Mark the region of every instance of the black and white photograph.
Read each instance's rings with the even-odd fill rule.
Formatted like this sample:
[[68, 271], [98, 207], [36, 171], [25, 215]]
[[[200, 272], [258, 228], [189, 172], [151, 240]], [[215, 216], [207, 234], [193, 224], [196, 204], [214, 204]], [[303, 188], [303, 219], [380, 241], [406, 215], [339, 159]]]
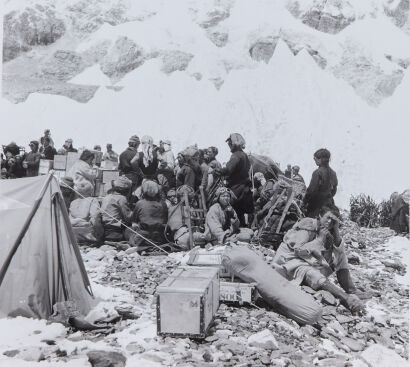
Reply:
[[0, 46], [3, 54], [0, 64], [0, 367], [409, 367], [410, 166], [410, 0], [1, 0]]

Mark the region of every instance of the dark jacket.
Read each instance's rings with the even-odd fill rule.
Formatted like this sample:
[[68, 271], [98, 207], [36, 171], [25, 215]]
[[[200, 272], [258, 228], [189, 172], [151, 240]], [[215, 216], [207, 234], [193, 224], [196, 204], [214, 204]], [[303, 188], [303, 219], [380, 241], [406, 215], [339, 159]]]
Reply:
[[139, 152], [138, 165], [145, 178], [150, 179], [156, 179], [157, 172], [158, 168], [158, 156], [156, 151], [153, 151], [153, 159], [147, 167], [144, 165], [143, 160], [144, 154], [143, 152]]
[[191, 187], [195, 190], [196, 186], [196, 176], [194, 171], [192, 167], [186, 163], [185, 163], [180, 170], [177, 175], [176, 180], [176, 186], [179, 187], [183, 185], [187, 185]]
[[45, 146], [43, 153], [45, 159], [50, 160], [54, 160], [54, 156], [57, 155], [57, 152], [55, 148], [50, 145], [46, 147]]
[[137, 153], [137, 152], [134, 148], [128, 147], [125, 151], [120, 154], [119, 159], [119, 164], [118, 168], [121, 175], [124, 175], [132, 181], [134, 185], [138, 185], [142, 180], [142, 174], [141, 170], [137, 161], [131, 164], [131, 161]]
[[318, 216], [322, 208], [326, 207], [329, 209], [337, 210], [333, 198], [337, 191], [338, 181], [336, 173], [328, 166], [322, 166], [313, 172], [311, 181], [304, 198], [304, 204], [307, 210], [307, 216], [312, 218]]
[[237, 150], [233, 152], [230, 159], [226, 165], [226, 167], [221, 170], [222, 175], [226, 177], [228, 187], [232, 190], [236, 197], [236, 199], [232, 205], [239, 217], [243, 226], [243, 213], [253, 213], [254, 207], [252, 193], [250, 189], [251, 183], [249, 176], [249, 171], [251, 166], [247, 154], [237, 147]]
[[241, 184], [246, 184], [250, 183], [249, 174], [250, 166], [250, 162], [248, 157], [246, 153], [239, 149], [232, 153], [231, 157], [227, 164], [225, 168], [222, 169], [222, 173], [226, 178], [227, 182], [227, 186], [231, 188], [236, 185]]
[[400, 194], [392, 203], [392, 219], [390, 227], [393, 230], [398, 233], [409, 233], [409, 225], [407, 217], [409, 214], [409, 205], [404, 201], [402, 196]]
[[139, 224], [141, 229], [150, 231], [151, 230], [163, 230], [167, 222], [168, 218], [168, 209], [165, 202], [161, 201], [141, 199], [137, 203], [134, 210], [133, 215], [133, 221]]
[[30, 152], [25, 155], [25, 160], [28, 166], [26, 170], [26, 176], [29, 177], [37, 176], [38, 174], [40, 161], [41, 155], [39, 152]]

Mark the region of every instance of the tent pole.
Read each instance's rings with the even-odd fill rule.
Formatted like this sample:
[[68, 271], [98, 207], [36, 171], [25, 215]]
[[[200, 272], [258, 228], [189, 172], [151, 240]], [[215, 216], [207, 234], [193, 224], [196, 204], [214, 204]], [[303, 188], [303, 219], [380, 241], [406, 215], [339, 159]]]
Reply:
[[23, 239], [28, 229], [33, 218], [37, 211], [44, 196], [45, 192], [48, 187], [50, 182], [54, 174], [50, 173], [47, 178], [40, 192], [39, 196], [36, 200], [17, 238], [6, 259], [0, 271], [0, 287], [4, 279], [6, 273], [11, 262]]

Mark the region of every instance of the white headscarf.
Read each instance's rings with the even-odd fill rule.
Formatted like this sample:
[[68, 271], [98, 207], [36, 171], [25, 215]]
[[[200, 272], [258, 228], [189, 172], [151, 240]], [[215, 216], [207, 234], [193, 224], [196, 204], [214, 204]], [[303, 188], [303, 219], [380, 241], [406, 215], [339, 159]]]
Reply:
[[150, 136], [143, 136], [141, 140], [141, 149], [143, 153], [143, 163], [145, 167], [149, 166], [149, 165], [153, 160], [153, 138]]

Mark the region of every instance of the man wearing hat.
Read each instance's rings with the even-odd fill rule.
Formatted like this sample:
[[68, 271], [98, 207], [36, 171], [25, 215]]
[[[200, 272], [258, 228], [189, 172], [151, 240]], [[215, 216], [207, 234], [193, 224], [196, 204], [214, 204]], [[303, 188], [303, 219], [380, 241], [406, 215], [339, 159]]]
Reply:
[[130, 208], [127, 199], [127, 195], [128, 195], [133, 182], [124, 176], [120, 176], [114, 181], [112, 181], [112, 188], [109, 194], [104, 197], [101, 206], [101, 214], [102, 224], [104, 228], [104, 234], [105, 240], [112, 241], [118, 241], [129, 240], [130, 234], [123, 225], [131, 225], [133, 213]]
[[120, 154], [119, 160], [119, 164], [118, 169], [119, 167], [120, 174], [125, 176], [132, 181], [133, 190], [141, 183], [143, 176], [141, 171], [139, 167], [138, 160], [131, 162], [137, 154], [140, 143], [140, 138], [136, 135], [129, 137], [128, 146], [126, 150]]
[[29, 145], [31, 150], [30, 152], [25, 154], [23, 162], [23, 166], [26, 170], [26, 176], [29, 177], [37, 176], [38, 174], [41, 155], [39, 152], [39, 142], [34, 140], [32, 141], [31, 141]]

